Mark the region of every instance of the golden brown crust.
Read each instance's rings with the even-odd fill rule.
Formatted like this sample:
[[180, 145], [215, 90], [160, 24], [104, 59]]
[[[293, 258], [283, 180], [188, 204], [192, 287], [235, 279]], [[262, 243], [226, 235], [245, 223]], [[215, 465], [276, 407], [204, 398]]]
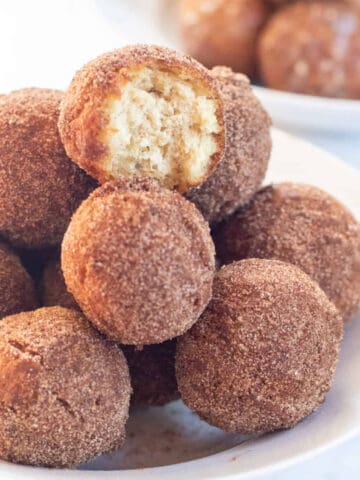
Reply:
[[360, 226], [348, 210], [328, 194], [314, 187], [298, 184], [285, 183], [266, 187], [258, 192], [247, 206], [237, 212], [219, 227], [215, 235], [217, 253], [223, 262], [227, 263], [244, 258], [274, 258], [297, 265], [319, 284], [347, 320], [360, 308]]
[[213, 298], [201, 318], [178, 342], [176, 357], [176, 373], [180, 393], [185, 403], [208, 422], [225, 430], [247, 434], [258, 432], [264, 432], [291, 427], [319, 406], [323, 401], [332, 381], [336, 366], [342, 334], [342, 320], [336, 309], [316, 283], [295, 266], [273, 260], [250, 259], [237, 262], [222, 268], [215, 277]]
[[360, 98], [360, 78], [358, 64], [358, 59], [360, 55], [360, 6], [356, 2], [331, 0], [322, 1], [318, 0], [309, 2], [299, 1], [284, 7], [274, 14], [264, 29], [260, 37], [258, 47], [258, 55], [260, 72], [265, 83], [271, 88], [293, 92], [331, 97], [348, 98]]
[[230, 69], [223, 67], [215, 67], [210, 73], [214, 79], [222, 96], [224, 105], [226, 144], [224, 156], [211, 176], [199, 187], [190, 191], [186, 196], [195, 204], [210, 223], [217, 223], [232, 213], [240, 206], [246, 203], [259, 188], [265, 176], [271, 151], [270, 118], [254, 94], [247, 78], [240, 74], [233, 73]]
[[0, 242], [0, 318], [20, 312], [34, 309], [38, 306], [38, 302], [33, 282], [30, 276], [24, 268], [20, 261], [19, 257], [4, 244]]
[[124, 346], [123, 351], [128, 363], [130, 373], [133, 395], [131, 400], [134, 405], [141, 406], [160, 406], [177, 399], [179, 396], [175, 375], [175, 362], [176, 340], [169, 341], [155, 345], [149, 345], [142, 347]]
[[54, 306], [60, 306], [66, 308], [77, 310], [81, 310], [74, 298], [68, 291], [66, 287], [65, 282], [61, 268], [60, 261], [58, 258], [53, 258], [47, 262], [44, 268], [40, 285], [40, 294], [42, 305], [47, 307]]
[[188, 52], [205, 65], [210, 68], [217, 65], [226, 65], [235, 71], [244, 73], [251, 76], [255, 73], [256, 55], [256, 41], [260, 31], [268, 17], [269, 12], [265, 0], [214, 0], [210, 2], [206, 0], [179, 0], [178, 5], [179, 26], [183, 44]]
[[156, 196], [156, 192], [160, 191], [163, 189], [157, 180], [147, 177], [135, 177], [128, 178], [121, 176], [115, 181], [107, 182], [96, 190], [96, 194], [97, 198], [105, 197], [109, 194], [116, 192], [114, 191], [125, 193], [130, 191], [135, 192], [148, 192], [150, 195], [153, 191]]
[[0, 234], [18, 247], [37, 248], [59, 244], [73, 211], [95, 186], [94, 182], [67, 157], [61, 143], [57, 128], [59, 105], [64, 93], [59, 91], [33, 88], [15, 91], [0, 98]]
[[[189, 78], [201, 84], [215, 102], [217, 108], [216, 115], [220, 128], [224, 125], [222, 101], [211, 77], [206, 69], [192, 58], [167, 48], [147, 45], [134, 45], [103, 54], [82, 67], [75, 75], [65, 96], [61, 109], [59, 120], [59, 131], [67, 153], [77, 164], [102, 184], [113, 179], [110, 173], [103, 168], [102, 163], [108, 152], [108, 148], [102, 140], [101, 135], [103, 128], [109, 121], [104, 112], [104, 102], [109, 97], [120, 95], [119, 86], [122, 79], [125, 84], [128, 78], [128, 71], [146, 66], [155, 66], [164, 71], [170, 71]], [[216, 135], [218, 150], [212, 157], [208, 168], [207, 175], [211, 174], [222, 157], [224, 148], [224, 131]]]
[[119, 348], [102, 338], [90, 325], [80, 313], [59, 307], [51, 307], [7, 317], [0, 324], [0, 412], [2, 420], [0, 424], [0, 458], [18, 463], [59, 467], [73, 466], [91, 459], [100, 453], [120, 447], [124, 440], [131, 388], [127, 364]]
[[99, 330], [120, 343], [140, 345], [158, 343], [180, 335], [196, 321], [210, 299], [214, 267], [214, 249], [207, 224], [194, 206], [177, 193], [158, 187], [148, 191], [136, 190], [124, 192], [122, 183], [112, 182], [97, 189], [80, 207], [74, 215], [64, 238], [62, 246], [62, 267], [67, 286], [86, 316]]

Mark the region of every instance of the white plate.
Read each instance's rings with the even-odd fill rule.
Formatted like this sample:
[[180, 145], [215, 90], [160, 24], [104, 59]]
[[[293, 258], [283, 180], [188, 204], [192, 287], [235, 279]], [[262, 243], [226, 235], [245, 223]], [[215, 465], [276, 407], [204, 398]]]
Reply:
[[[6, 480], [47, 480], [51, 478], [60, 480], [133, 480], [244, 479], [262, 473], [269, 473], [315, 455], [360, 433], [360, 316], [352, 322], [347, 328], [334, 385], [324, 405], [291, 430], [283, 431], [248, 440], [238, 435], [227, 434], [202, 422], [179, 401], [164, 407], [138, 411], [133, 414], [128, 426], [128, 439], [123, 450], [102, 457], [78, 470], [51, 470], [21, 466], [0, 462], [0, 478]], [[360, 177], [359, 173], [322, 150], [277, 130], [273, 130], [274, 148], [267, 181], [277, 182], [287, 180], [311, 183], [325, 189], [342, 201], [360, 218]], [[143, 468], [164, 465], [154, 468]]]

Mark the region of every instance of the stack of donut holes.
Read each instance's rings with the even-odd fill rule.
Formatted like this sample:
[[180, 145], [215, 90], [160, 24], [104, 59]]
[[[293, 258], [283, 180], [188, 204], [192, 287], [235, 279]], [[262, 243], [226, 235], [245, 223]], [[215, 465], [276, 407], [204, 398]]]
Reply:
[[[309, 185], [286, 183], [262, 187], [271, 152], [270, 118], [254, 95], [247, 76], [217, 65], [210, 70], [189, 56], [163, 47], [136, 45], [105, 53], [77, 71], [67, 91], [28, 88], [0, 96], [0, 459], [17, 463], [61, 468], [73, 467], [124, 445], [126, 421], [134, 408], [160, 407], [179, 398], [206, 422], [230, 432], [257, 434], [292, 427], [322, 404], [333, 382], [344, 326], [360, 309], [360, 227], [350, 212], [329, 194]], [[258, 10], [263, 16], [269, 7], [258, 1]]]
[[360, 52], [360, 2], [356, 0], [215, 0], [211, 2], [204, 0], [178, 0], [177, 19], [180, 38], [184, 49], [208, 67], [216, 65], [224, 65], [250, 76], [253, 81], [277, 90], [312, 95], [339, 98], [360, 99], [360, 76], [359, 72]]

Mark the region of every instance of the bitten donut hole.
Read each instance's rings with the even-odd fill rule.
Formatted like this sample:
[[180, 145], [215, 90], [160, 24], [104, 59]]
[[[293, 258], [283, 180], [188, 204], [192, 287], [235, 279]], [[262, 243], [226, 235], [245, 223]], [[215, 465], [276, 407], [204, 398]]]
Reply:
[[207, 176], [212, 156], [218, 151], [217, 135], [222, 129], [216, 114], [217, 105], [200, 82], [177, 73], [160, 70], [154, 67], [146, 67], [128, 72], [128, 80], [121, 88], [121, 95], [107, 99], [106, 112], [109, 120], [105, 128], [105, 140], [109, 153], [105, 161], [105, 168], [114, 177], [134, 175], [155, 177], [167, 187], [185, 191], [192, 185], [200, 183]]

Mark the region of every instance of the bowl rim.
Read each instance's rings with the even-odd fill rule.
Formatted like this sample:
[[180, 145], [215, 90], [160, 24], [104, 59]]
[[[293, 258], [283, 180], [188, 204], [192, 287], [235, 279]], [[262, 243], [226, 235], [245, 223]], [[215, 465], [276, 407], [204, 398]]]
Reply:
[[263, 95], [270, 95], [278, 100], [283, 102], [294, 101], [302, 102], [303, 105], [321, 107], [328, 109], [341, 110], [342, 112], [345, 110], [355, 110], [356, 112], [360, 112], [360, 99], [337, 98], [313, 95], [299, 93], [273, 89], [269, 87], [259, 85], [255, 83], [252, 83], [253, 89]]

